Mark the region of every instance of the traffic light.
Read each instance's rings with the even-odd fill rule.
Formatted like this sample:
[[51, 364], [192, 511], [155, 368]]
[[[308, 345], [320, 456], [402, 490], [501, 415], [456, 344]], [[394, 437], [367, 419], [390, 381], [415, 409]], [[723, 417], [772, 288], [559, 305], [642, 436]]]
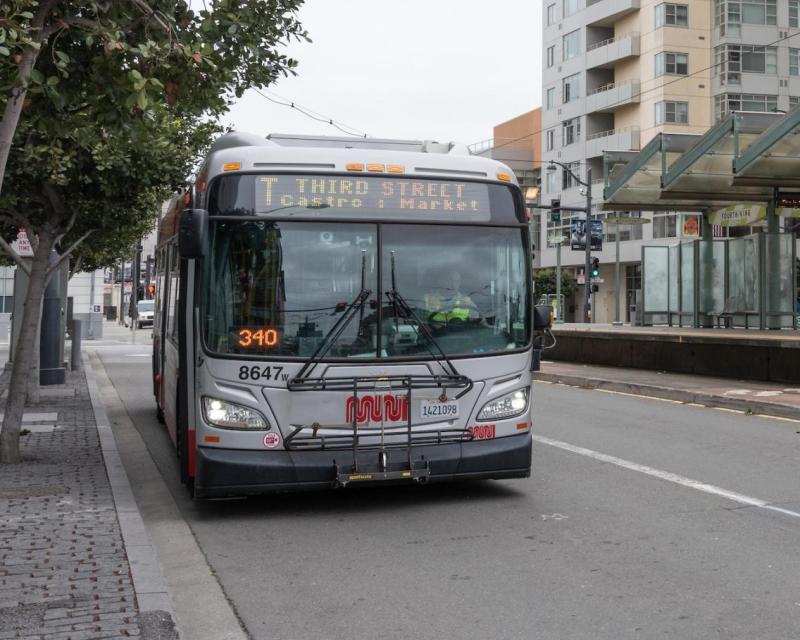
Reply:
[[550, 212], [550, 218], [551, 222], [560, 222], [561, 216], [560, 199], [551, 199]]
[[591, 278], [595, 278], [599, 277], [600, 273], [599, 258], [595, 257], [592, 261], [591, 272]]

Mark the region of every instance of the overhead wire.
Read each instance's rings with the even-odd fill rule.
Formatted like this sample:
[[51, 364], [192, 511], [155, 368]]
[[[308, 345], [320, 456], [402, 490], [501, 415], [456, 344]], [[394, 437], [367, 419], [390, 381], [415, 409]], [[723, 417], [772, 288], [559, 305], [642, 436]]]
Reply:
[[254, 91], [259, 95], [269, 101], [276, 104], [294, 109], [309, 118], [332, 126], [341, 132], [349, 136], [364, 138], [368, 137], [367, 133], [344, 123], [336, 121], [322, 114], [288, 99], [280, 96], [281, 100], [272, 97], [263, 90], [253, 87]]

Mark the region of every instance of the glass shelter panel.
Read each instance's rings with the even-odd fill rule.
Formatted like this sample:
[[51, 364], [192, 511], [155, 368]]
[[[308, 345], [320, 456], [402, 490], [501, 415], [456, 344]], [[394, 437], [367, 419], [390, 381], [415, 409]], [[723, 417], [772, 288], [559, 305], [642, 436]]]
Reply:
[[668, 247], [654, 246], [652, 247], [643, 247], [643, 256], [642, 261], [643, 265], [642, 282], [645, 323], [657, 323], [668, 313], [668, 289], [665, 285], [667, 281], [668, 265]]
[[793, 266], [796, 259], [793, 255], [793, 236], [789, 234], [765, 234], [766, 251], [765, 256], [765, 272], [767, 323], [769, 327], [793, 327], [794, 321], [793, 310], [795, 304], [795, 275]]
[[681, 324], [683, 324], [687, 314], [693, 314], [695, 307], [695, 257], [697, 242], [693, 241], [680, 244], [680, 271], [681, 295], [681, 304], [680, 311], [682, 319]]

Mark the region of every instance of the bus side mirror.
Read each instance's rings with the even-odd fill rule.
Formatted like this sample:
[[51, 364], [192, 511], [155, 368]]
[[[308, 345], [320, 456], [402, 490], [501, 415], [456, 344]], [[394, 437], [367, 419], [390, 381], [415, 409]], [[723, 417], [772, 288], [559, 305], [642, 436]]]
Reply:
[[551, 328], [553, 323], [553, 316], [554, 314], [552, 305], [536, 305], [534, 308], [534, 317], [533, 319], [534, 329], [539, 331]]
[[179, 253], [182, 258], [189, 259], [200, 258], [204, 255], [206, 231], [208, 226], [208, 214], [206, 210], [202, 209], [187, 209], [180, 212], [178, 242]]

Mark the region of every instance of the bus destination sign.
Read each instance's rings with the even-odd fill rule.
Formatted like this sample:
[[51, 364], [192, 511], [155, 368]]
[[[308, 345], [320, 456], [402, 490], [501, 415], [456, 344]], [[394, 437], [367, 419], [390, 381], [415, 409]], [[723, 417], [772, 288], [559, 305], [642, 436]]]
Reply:
[[256, 179], [256, 213], [271, 213], [293, 208], [333, 210], [338, 213], [360, 212], [366, 215], [375, 214], [446, 214], [456, 217], [466, 213], [471, 220], [477, 217], [488, 219], [490, 213], [489, 192], [487, 184], [441, 180], [406, 179], [364, 176], [324, 176], [264, 175]]

